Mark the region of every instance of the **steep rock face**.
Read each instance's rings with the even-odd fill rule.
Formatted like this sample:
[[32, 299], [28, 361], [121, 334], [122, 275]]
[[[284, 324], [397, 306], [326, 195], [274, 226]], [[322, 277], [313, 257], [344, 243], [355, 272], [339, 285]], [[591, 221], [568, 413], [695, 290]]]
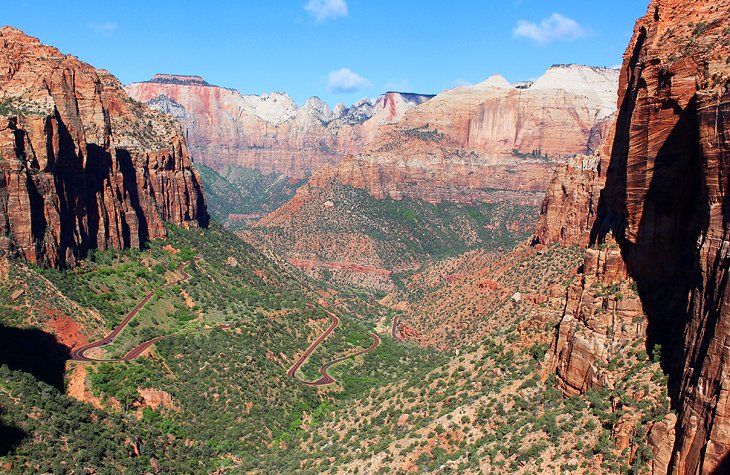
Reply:
[[670, 390], [678, 410], [675, 447], [669, 467], [670, 473], [706, 473], [728, 469], [730, 448], [730, 313], [728, 306], [728, 177], [730, 173], [730, 106], [728, 48], [730, 16], [730, 1], [708, 2], [681, 2], [674, 0], [653, 0], [646, 17], [638, 22], [622, 68], [620, 106], [606, 187], [599, 205], [597, 228], [600, 237], [609, 230], [617, 237], [630, 273], [635, 278], [650, 320], [649, 340], [663, 345], [665, 363], [670, 375]]
[[591, 248], [586, 252], [581, 277], [568, 290], [568, 297], [564, 315], [559, 326], [559, 332], [553, 348], [552, 360], [547, 367], [556, 369], [559, 384], [565, 393], [570, 395], [579, 394], [595, 386], [612, 387], [611, 375], [602, 369], [612, 358], [638, 340], [643, 340], [647, 324], [640, 301], [627, 282], [626, 270], [618, 248], [614, 245], [600, 250]]
[[172, 118], [161, 116], [129, 98], [117, 80], [106, 71], [99, 71], [10, 27], [0, 29], [0, 209], [0, 230], [11, 237], [16, 252], [31, 262], [59, 266], [73, 263], [89, 250], [138, 246], [148, 239], [165, 237], [165, 222], [187, 225], [207, 225], [207, 214], [199, 177], [188, 156], [185, 142]]
[[[209, 85], [200, 78], [193, 80], [186, 76], [156, 75], [150, 82], [129, 84], [125, 89], [131, 96], [155, 109], [173, 113], [185, 129], [190, 148], [197, 161], [217, 170], [233, 165], [259, 170], [265, 173], [281, 173], [297, 178], [303, 178], [316, 169], [328, 164], [334, 164], [344, 155], [362, 150], [373, 137], [380, 125], [397, 121], [406, 110], [428, 100], [433, 96], [392, 92], [381, 97], [374, 103], [364, 100], [348, 108], [339, 103], [333, 112], [326, 103], [315, 97], [309, 99], [300, 109], [286, 93], [275, 93], [259, 96], [242, 94], [237, 91]], [[362, 125], [372, 118], [368, 126]]]
[[217, 170], [231, 164], [301, 178], [326, 166], [321, 182], [334, 177], [349, 186], [366, 187], [376, 197], [414, 196], [433, 201], [456, 199], [490, 201], [501, 198], [483, 190], [543, 192], [555, 167], [574, 155], [592, 153], [605, 136], [614, 113], [618, 71], [574, 65], [559, 65], [550, 69], [535, 83], [512, 86], [502, 77], [494, 76], [479, 84], [446, 91], [436, 96], [391, 92], [382, 95], [373, 103], [364, 100], [348, 109], [340, 104], [332, 111], [318, 99], [312, 98], [300, 109], [286, 95], [254, 96], [242, 95], [236, 91], [207, 85], [198, 79], [157, 76], [150, 82], [131, 84], [126, 89], [133, 97], [158, 109], [173, 113], [183, 125], [196, 160]]
[[547, 188], [553, 171], [575, 155], [592, 153], [607, 134], [614, 113], [618, 71], [574, 65], [553, 66], [536, 83], [513, 86], [500, 76], [493, 76], [480, 84], [452, 89], [406, 111], [397, 121], [380, 121], [374, 133], [372, 128], [377, 115], [362, 125], [364, 137], [369, 139], [364, 150], [321, 173], [322, 179], [313, 178], [313, 182], [326, 181], [333, 177], [347, 185], [368, 189], [373, 196], [399, 199], [406, 195], [432, 201], [497, 201], [520, 194], [518, 201], [539, 204], [539, 197]]
[[241, 95], [238, 91], [196, 83], [160, 81], [156, 78], [149, 82], [129, 85], [125, 89], [134, 98], [159, 110], [173, 113], [183, 126], [190, 149], [198, 162], [217, 170], [229, 165], [237, 165], [260, 170], [265, 173], [277, 172], [300, 178], [304, 177], [307, 172], [323, 164], [335, 162], [332, 150], [333, 140], [314, 116], [297, 116], [297, 106], [287, 95], [278, 93], [259, 97]]
[[414, 129], [426, 125], [443, 134], [460, 148], [469, 148], [490, 155], [511, 155], [513, 150], [527, 154], [546, 155], [555, 158], [564, 158], [579, 154], [590, 154], [595, 141], [591, 136], [602, 133], [595, 128], [605, 131], [611, 124], [604, 120], [614, 112], [618, 70], [573, 65], [567, 66], [559, 65], [552, 67], [531, 86], [524, 88], [513, 87], [502, 78], [494, 77], [478, 85], [461, 87], [443, 92], [430, 101], [408, 112], [401, 122], [402, 129]]
[[417, 198], [434, 203], [448, 201], [465, 203], [476, 202], [488, 202], [497, 203], [507, 200], [516, 204], [538, 206], [548, 183], [548, 178], [554, 166], [541, 163], [529, 162], [518, 164], [499, 160], [483, 163], [468, 156], [464, 156], [457, 150], [441, 149], [437, 147], [430, 149], [422, 143], [412, 143], [410, 162], [405, 164], [396, 155], [386, 152], [367, 153], [354, 157], [346, 157], [338, 165], [324, 167], [313, 174], [308, 183], [309, 187], [325, 187], [334, 180], [340, 183], [366, 190], [375, 198], [381, 199], [386, 197], [399, 200], [405, 197]]
[[533, 238], [533, 243], [548, 245], [557, 243], [587, 247], [590, 242], [591, 230], [596, 216], [600, 193], [605, 184], [605, 174], [601, 175], [601, 163], [598, 157], [578, 156], [563, 168], [557, 170], [549, 186], [543, 201], [540, 217]]
[[[669, 375], [669, 389], [677, 415], [676, 425], [670, 418], [656, 425], [650, 436], [655, 451], [654, 473], [696, 474], [701, 473], [726, 473], [730, 468], [730, 313], [728, 309], [728, 178], [730, 171], [729, 85], [730, 81], [729, 43], [730, 1], [680, 2], [676, 0], [652, 0], [647, 15], [638, 21], [630, 45], [625, 54], [620, 79], [618, 116], [607, 146], [610, 163], [605, 172], [606, 185], [601, 195], [592, 232], [592, 241], [617, 240], [628, 272], [635, 281], [648, 318], [647, 349], [662, 344], [662, 362]], [[546, 240], [555, 239], [557, 226], [553, 224]], [[586, 238], [584, 230], [575, 230], [581, 242]]]

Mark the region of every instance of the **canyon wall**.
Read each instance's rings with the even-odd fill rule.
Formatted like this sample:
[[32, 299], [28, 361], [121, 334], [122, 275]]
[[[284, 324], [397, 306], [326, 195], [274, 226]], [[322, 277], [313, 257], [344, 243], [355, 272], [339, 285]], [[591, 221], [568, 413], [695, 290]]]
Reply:
[[72, 264], [92, 249], [139, 247], [147, 240], [164, 237], [167, 222], [187, 226], [207, 226], [207, 213], [199, 176], [193, 167], [179, 125], [170, 117], [160, 115], [128, 97], [117, 79], [107, 72], [90, 66], [10, 27], [0, 28], [0, 210], [0, 233], [10, 237], [8, 241], [14, 252], [34, 263], [61, 267]]
[[310, 98], [304, 106], [298, 108], [288, 95], [281, 93], [255, 96], [209, 85], [200, 78], [158, 75], [149, 82], [131, 84], [125, 88], [132, 96], [154, 108], [172, 113], [183, 125], [196, 160], [217, 170], [234, 165], [301, 178], [315, 173], [314, 183], [323, 183], [335, 179], [343, 184], [367, 189], [373, 196], [399, 199], [408, 196], [434, 201], [498, 201], [503, 191], [536, 192], [535, 196], [520, 199], [535, 203], [547, 187], [554, 168], [576, 154], [591, 154], [606, 134], [614, 113], [618, 71], [574, 65], [556, 65], [535, 82], [513, 86], [497, 75], [480, 84], [452, 89], [435, 96], [390, 92], [381, 96], [374, 102], [364, 100], [348, 108], [340, 104], [332, 110], [318, 98]]
[[209, 85], [200, 77], [157, 75], [150, 81], [126, 86], [126, 91], [137, 100], [148, 103], [152, 108], [173, 114], [183, 125], [192, 154], [198, 162], [217, 170], [233, 165], [259, 170], [265, 173], [282, 173], [295, 178], [302, 178], [323, 165], [336, 163], [343, 155], [362, 150], [373, 137], [378, 125], [396, 122], [406, 110], [428, 100], [433, 96], [392, 92], [382, 95], [375, 103], [365, 99], [348, 108], [339, 103], [334, 110], [318, 98], [312, 97], [301, 108], [285, 93], [275, 93], [258, 96], [242, 94], [235, 90]]
[[[677, 417], [657, 423], [650, 436], [656, 455], [654, 473], [698, 474], [727, 473], [730, 469], [730, 313], [728, 309], [728, 177], [730, 173], [730, 91], [730, 0], [685, 2], [672, 0], [652, 0], [647, 15], [637, 22], [631, 43], [625, 54], [619, 87], [618, 116], [597, 175], [586, 174], [583, 184], [571, 184], [569, 171], [555, 181], [543, 207], [544, 212], [535, 240], [539, 242], [594, 243], [617, 243], [627, 275], [633, 278], [647, 318], [646, 349], [661, 348], [662, 365], [669, 376], [669, 391]], [[580, 341], [568, 327], [576, 323], [563, 321], [555, 353], [560, 362], [557, 373], [565, 380], [571, 369], [585, 366], [582, 362], [599, 356], [593, 348], [572, 357], [569, 350]], [[583, 285], [571, 292], [577, 295], [590, 291], [591, 279], [584, 279]], [[606, 181], [596, 207], [594, 189]], [[590, 321], [578, 319], [583, 332], [590, 330]], [[573, 216], [583, 213], [585, 217], [577, 227]], [[572, 317], [576, 310], [568, 307], [565, 316]], [[585, 224], [594, 221], [589, 232]], [[572, 197], [586, 196], [587, 201]]]
[[[374, 197], [400, 199], [407, 196], [433, 202], [447, 201], [466, 202], [498, 202], [506, 200], [538, 206], [554, 170], [576, 155], [591, 154], [605, 137], [613, 119], [618, 71], [574, 65], [558, 65], [552, 67], [534, 83], [513, 86], [500, 76], [493, 76], [480, 84], [448, 90], [417, 106], [407, 109], [399, 120], [379, 125], [365, 149], [335, 164], [315, 171], [310, 183], [314, 186], [334, 179], [344, 184], [368, 190]], [[363, 128], [371, 126], [372, 120], [364, 123]]]

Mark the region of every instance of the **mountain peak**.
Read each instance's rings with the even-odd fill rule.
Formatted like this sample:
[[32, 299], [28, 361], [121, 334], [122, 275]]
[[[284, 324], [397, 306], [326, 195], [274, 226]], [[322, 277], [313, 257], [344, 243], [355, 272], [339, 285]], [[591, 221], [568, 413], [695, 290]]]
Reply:
[[21, 30], [11, 26], [3, 26], [0, 30], [0, 37], [8, 38], [14, 41], [23, 43], [32, 44], [39, 44], [41, 43], [39, 39], [28, 35]]
[[491, 76], [484, 81], [472, 87], [479, 89], [490, 89], [495, 88], [508, 89], [513, 87], [503, 76], [497, 74]]

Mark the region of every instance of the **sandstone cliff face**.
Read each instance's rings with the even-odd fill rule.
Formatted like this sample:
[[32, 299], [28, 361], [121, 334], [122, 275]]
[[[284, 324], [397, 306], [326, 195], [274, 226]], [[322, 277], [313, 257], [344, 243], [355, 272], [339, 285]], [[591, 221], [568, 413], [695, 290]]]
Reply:
[[[676, 474], [725, 473], [730, 469], [730, 313], [728, 309], [728, 177], [730, 173], [729, 82], [730, 1], [681, 2], [674, 0], [652, 0], [647, 16], [637, 22], [632, 41], [626, 53], [620, 79], [618, 118], [606, 148], [611, 161], [605, 173], [606, 186], [601, 195], [592, 237], [600, 242], [612, 235], [620, 247], [627, 271], [635, 281], [648, 319], [647, 348], [661, 343], [664, 368], [668, 371], [670, 391], [678, 416], [676, 426], [670, 427], [672, 420], [664, 420], [650, 436], [656, 444], [661, 440], [671, 448], [655, 447], [655, 474], [665, 469]], [[566, 220], [553, 219], [545, 239], [555, 239]], [[580, 243], [586, 238], [583, 230], [576, 230]], [[560, 201], [552, 200], [547, 207], [560, 208]], [[590, 351], [590, 359], [600, 353]]]
[[380, 121], [373, 130], [375, 116], [361, 125], [366, 143], [365, 149], [333, 166], [315, 172], [311, 183], [327, 182], [333, 178], [347, 185], [368, 189], [373, 196], [399, 199], [406, 196], [432, 201], [495, 202], [508, 199], [531, 205], [538, 204], [554, 170], [576, 154], [591, 154], [607, 134], [615, 107], [615, 97], [618, 71], [572, 65], [559, 65], [551, 68], [534, 84], [513, 86], [500, 76], [494, 76], [480, 84], [445, 91], [428, 101], [406, 110], [397, 121]]
[[[348, 109], [339, 104], [332, 112], [320, 99], [312, 98], [300, 109], [284, 94], [253, 96], [209, 85], [199, 78], [158, 75], [151, 82], [131, 84], [125, 88], [135, 98], [176, 116], [184, 126], [191, 149], [199, 162], [218, 170], [230, 164], [302, 178], [322, 168], [328, 168], [317, 181], [326, 182], [334, 178], [344, 184], [368, 189], [373, 196], [399, 199], [406, 195], [428, 200], [495, 201], [503, 197], [485, 190], [544, 192], [554, 168], [575, 154], [591, 154], [605, 136], [614, 113], [618, 71], [572, 65], [560, 65], [552, 68], [534, 84], [514, 86], [497, 75], [478, 85], [456, 88], [435, 96], [389, 92], [373, 103], [363, 101]], [[530, 203], [539, 201], [532, 195]]]
[[174, 119], [157, 114], [129, 98], [117, 80], [106, 71], [99, 71], [10, 27], [0, 28], [0, 232], [11, 237], [15, 251], [31, 262], [61, 267], [72, 263], [85, 255], [88, 250], [138, 246], [149, 239], [164, 237], [166, 221], [183, 225], [207, 225], [207, 214], [199, 177], [188, 156], [185, 142]]
[[627, 280], [625, 266], [616, 245], [601, 249], [590, 249], [586, 252], [580, 280], [575, 281], [568, 290], [568, 297], [564, 315], [560, 323], [551, 363], [547, 367], [556, 368], [559, 385], [567, 395], [579, 394], [595, 386], [612, 387], [611, 374], [601, 368], [636, 341], [644, 339], [647, 325], [640, 301]]
[[676, 440], [669, 470], [673, 473], [705, 473], [728, 468], [730, 449], [730, 317], [727, 292], [728, 178], [730, 171], [730, 130], [726, 124], [730, 115], [728, 83], [730, 79], [729, 46], [730, 2], [681, 2], [674, 0], [654, 0], [646, 17], [638, 22], [622, 68], [620, 106], [606, 187], [599, 206], [597, 227], [602, 233], [610, 229], [619, 241], [629, 270], [636, 280], [650, 319], [649, 340], [663, 344], [665, 361], [670, 374], [670, 388], [678, 410]]
[[403, 129], [419, 128], [427, 124], [430, 128], [442, 133], [460, 148], [468, 148], [490, 155], [511, 155], [513, 150], [528, 154], [534, 152], [554, 158], [570, 157], [576, 154], [591, 154], [598, 139], [611, 124], [605, 120], [614, 112], [618, 71], [577, 65], [558, 65], [552, 67], [530, 87], [514, 87], [497, 75], [478, 85], [461, 87], [443, 92], [430, 101], [406, 113], [401, 123]]
[[566, 245], [578, 245], [586, 248], [590, 243], [591, 230], [596, 216], [600, 193], [605, 184], [605, 173], [601, 175], [601, 163], [599, 157], [578, 156], [563, 168], [558, 169], [553, 177], [543, 200], [540, 218], [533, 237], [533, 243], [548, 245], [558, 243]]
[[[132, 97], [158, 110], [173, 113], [184, 127], [190, 148], [197, 161], [217, 170], [233, 165], [259, 170], [265, 173], [282, 173], [295, 178], [304, 178], [312, 171], [326, 164], [334, 164], [344, 155], [362, 150], [373, 137], [380, 125], [397, 121], [406, 110], [428, 100], [433, 96], [392, 92], [380, 97], [375, 103], [364, 100], [348, 108], [339, 103], [333, 112], [320, 98], [312, 97], [300, 108], [286, 93], [273, 93], [260, 96], [244, 95], [237, 91], [209, 85], [201, 79], [184, 76], [156, 75], [150, 82], [129, 84], [125, 89]], [[361, 125], [370, 119], [368, 126]]]

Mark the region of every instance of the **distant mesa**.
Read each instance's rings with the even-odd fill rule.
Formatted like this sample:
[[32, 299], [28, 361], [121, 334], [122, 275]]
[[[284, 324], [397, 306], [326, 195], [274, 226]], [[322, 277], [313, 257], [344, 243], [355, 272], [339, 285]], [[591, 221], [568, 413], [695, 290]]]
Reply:
[[152, 83], [166, 84], [189, 85], [210, 86], [210, 84], [201, 77], [196, 75], [184, 75], [162, 74], [155, 74], [149, 82]]

